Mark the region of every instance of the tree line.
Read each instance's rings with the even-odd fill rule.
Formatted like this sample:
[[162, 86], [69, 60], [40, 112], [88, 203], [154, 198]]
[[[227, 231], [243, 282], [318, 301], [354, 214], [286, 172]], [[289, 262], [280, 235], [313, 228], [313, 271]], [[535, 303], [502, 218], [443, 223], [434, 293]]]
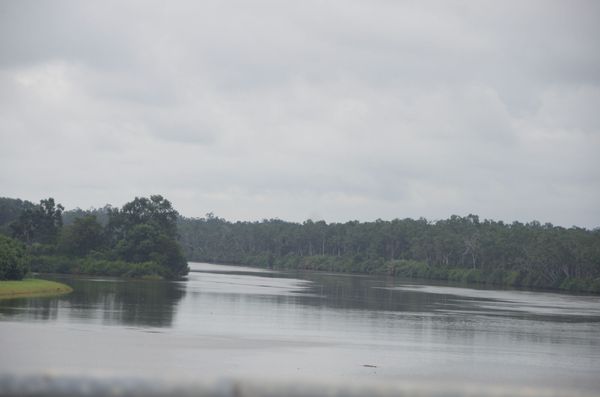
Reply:
[[154, 195], [147, 198], [136, 198], [119, 209], [108, 206], [98, 210], [65, 212], [64, 207], [52, 198], [45, 199], [36, 204], [26, 201], [0, 198], [0, 232], [4, 235], [0, 241], [0, 258], [6, 257], [5, 263], [18, 264], [20, 271], [11, 270], [11, 276], [2, 278], [21, 278], [27, 270], [42, 272], [73, 273], [136, 277], [152, 277], [177, 278], [188, 273], [187, 262], [177, 241], [177, 220], [179, 215], [168, 200], [159, 195]]
[[303, 269], [368, 273], [385, 273], [391, 275], [501, 284], [513, 286], [536, 287], [600, 292], [600, 229], [590, 230], [576, 227], [566, 228], [532, 221], [528, 223], [481, 220], [476, 215], [456, 216], [434, 222], [423, 219], [396, 219], [389, 221], [330, 223], [308, 220], [300, 224], [274, 219], [257, 222], [230, 222], [210, 214], [203, 218], [178, 218], [179, 238], [186, 256], [190, 260], [263, 266], [272, 268]]
[[[41, 200], [39, 204], [13, 199], [0, 198], [0, 234], [9, 235], [21, 242], [26, 249], [29, 264], [34, 270], [45, 271], [138, 276], [152, 274], [172, 278], [187, 274], [186, 260], [237, 264], [286, 269], [309, 269], [339, 272], [380, 273], [398, 276], [572, 290], [579, 291], [600, 292], [600, 229], [566, 228], [550, 224], [492, 221], [471, 214], [463, 217], [454, 215], [447, 219], [432, 221], [424, 219], [396, 219], [389, 221], [330, 223], [309, 220], [299, 223], [273, 219], [256, 222], [231, 222], [208, 213], [204, 218], [181, 217], [161, 195], [148, 198], [136, 198], [119, 209], [108, 205], [100, 209], [66, 211], [52, 199]], [[6, 250], [22, 256], [19, 246], [3, 240]]]

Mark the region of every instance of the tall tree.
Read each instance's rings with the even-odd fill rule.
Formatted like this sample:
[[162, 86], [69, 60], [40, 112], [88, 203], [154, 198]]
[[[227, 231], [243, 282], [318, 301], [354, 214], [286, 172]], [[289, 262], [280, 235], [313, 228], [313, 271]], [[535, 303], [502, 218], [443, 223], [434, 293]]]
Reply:
[[27, 208], [22, 212], [17, 220], [11, 224], [13, 236], [28, 244], [35, 242], [45, 244], [52, 244], [56, 243], [59, 232], [62, 227], [62, 214], [64, 207], [60, 204], [56, 204], [53, 198], [49, 198], [40, 201], [40, 204], [31, 208]]
[[170, 278], [187, 274], [188, 270], [187, 263], [180, 246], [176, 239], [177, 235], [177, 222], [178, 214], [169, 201], [159, 195], [154, 195], [149, 198], [137, 197], [132, 201], [124, 205], [120, 210], [116, 209], [109, 212], [108, 232], [112, 239], [116, 254], [122, 259], [133, 262], [140, 262], [153, 261], [168, 269]]
[[73, 223], [64, 227], [61, 232], [58, 245], [61, 252], [71, 255], [84, 256], [95, 250], [99, 250], [105, 246], [105, 237], [103, 228], [94, 215], [74, 219]]
[[172, 206], [169, 200], [165, 199], [160, 195], [153, 195], [149, 198], [141, 197], [137, 197], [132, 201], [127, 203], [120, 209], [112, 209], [109, 213], [109, 227], [116, 236], [121, 237], [137, 224], [150, 224], [161, 232], [172, 238], [177, 238], [177, 223], [178, 213]]

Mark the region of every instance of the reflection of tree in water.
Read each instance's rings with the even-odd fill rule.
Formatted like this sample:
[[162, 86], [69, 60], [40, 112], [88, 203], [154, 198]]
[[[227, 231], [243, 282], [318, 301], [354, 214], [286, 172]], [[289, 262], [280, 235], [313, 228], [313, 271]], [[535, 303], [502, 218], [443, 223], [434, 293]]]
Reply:
[[[312, 299], [308, 296], [302, 299], [305, 304], [324, 306], [342, 309], [368, 310], [380, 312], [396, 312], [420, 314], [427, 315], [436, 314], [436, 320], [451, 323], [458, 321], [464, 321], [463, 317], [449, 314], [463, 312], [475, 314], [479, 313], [489, 316], [507, 316], [514, 319], [532, 318], [532, 314], [522, 311], [494, 310], [493, 306], [497, 301], [491, 298], [462, 296], [444, 293], [431, 293], [414, 289], [398, 289], [399, 279], [371, 276], [336, 274], [298, 273], [296, 277], [313, 281], [314, 285], [308, 292], [322, 297], [322, 299]], [[556, 319], [556, 316], [535, 315], [536, 319]], [[428, 281], [426, 285], [435, 285], [432, 281]], [[441, 286], [447, 286], [442, 281]]]
[[177, 305], [185, 293], [185, 287], [180, 283], [165, 281], [143, 281], [87, 279], [68, 278], [59, 280], [71, 286], [74, 290], [71, 294], [52, 298], [19, 299], [0, 302], [0, 313], [6, 316], [15, 316], [35, 320], [52, 320], [63, 317], [94, 323], [137, 326], [166, 327], [171, 326]]
[[399, 312], [430, 312], [448, 306], [453, 299], [451, 295], [441, 294], [431, 294], [407, 290], [393, 290], [386, 287], [393, 287], [396, 281], [378, 277], [336, 274], [305, 273], [299, 277], [314, 281], [314, 285], [310, 292], [326, 299], [313, 299], [307, 298], [305, 303], [320, 305], [324, 305], [335, 308]]
[[59, 300], [55, 297], [39, 297], [37, 298], [21, 298], [0, 300], [0, 317], [20, 319], [40, 320], [56, 320], [59, 307]]

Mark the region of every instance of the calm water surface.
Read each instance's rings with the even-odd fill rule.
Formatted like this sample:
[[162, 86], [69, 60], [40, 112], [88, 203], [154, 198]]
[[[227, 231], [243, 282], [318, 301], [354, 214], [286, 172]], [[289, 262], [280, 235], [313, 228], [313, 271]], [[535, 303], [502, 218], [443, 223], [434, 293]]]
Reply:
[[600, 390], [600, 297], [551, 293], [461, 288], [444, 285], [424, 285], [377, 277], [314, 273], [279, 273], [249, 268], [193, 263], [188, 280], [177, 282], [131, 281], [92, 278], [56, 277], [74, 288], [73, 294], [51, 298], [0, 300], [0, 374], [30, 374], [51, 371], [62, 373], [124, 374], [144, 376], [307, 378], [393, 380], [439, 380]]

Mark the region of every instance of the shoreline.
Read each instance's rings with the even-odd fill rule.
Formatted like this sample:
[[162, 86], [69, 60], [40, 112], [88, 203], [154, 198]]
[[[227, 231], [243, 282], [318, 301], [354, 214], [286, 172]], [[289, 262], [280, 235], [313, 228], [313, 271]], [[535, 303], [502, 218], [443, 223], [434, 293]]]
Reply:
[[582, 295], [600, 295], [600, 278], [588, 279], [566, 278], [556, 285], [551, 285], [540, 283], [536, 274], [506, 269], [494, 271], [454, 267], [437, 267], [428, 265], [424, 262], [411, 260], [381, 261], [371, 261], [355, 262], [342, 258], [322, 256], [277, 258], [272, 261], [270, 266], [264, 266], [269, 262], [262, 257], [252, 257], [239, 261], [224, 261], [190, 260], [209, 263], [237, 265], [279, 271], [310, 271], [343, 274], [388, 276], [397, 279], [420, 280], [456, 283], [463, 286], [494, 288], [503, 288], [544, 292], [558, 292]]

